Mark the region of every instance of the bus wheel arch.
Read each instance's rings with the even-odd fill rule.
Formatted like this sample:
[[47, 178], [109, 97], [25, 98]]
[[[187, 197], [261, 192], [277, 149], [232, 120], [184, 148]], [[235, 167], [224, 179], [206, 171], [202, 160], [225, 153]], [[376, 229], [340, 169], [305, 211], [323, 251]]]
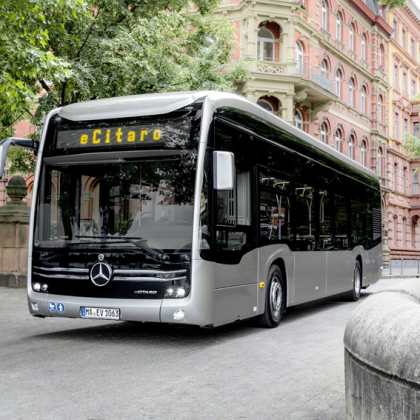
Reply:
[[275, 261], [272, 264], [268, 272], [264, 298], [265, 306], [264, 313], [257, 317], [257, 323], [261, 326], [268, 328], [273, 328], [278, 326], [285, 310], [287, 294], [286, 289], [286, 284], [284, 272]]
[[363, 279], [362, 272], [363, 274], [362, 267], [361, 259], [360, 255], [355, 259], [354, 264], [353, 281], [353, 285], [352, 290], [346, 293], [345, 296], [347, 300], [352, 301], [356, 301], [360, 298], [363, 281], [361, 280]]

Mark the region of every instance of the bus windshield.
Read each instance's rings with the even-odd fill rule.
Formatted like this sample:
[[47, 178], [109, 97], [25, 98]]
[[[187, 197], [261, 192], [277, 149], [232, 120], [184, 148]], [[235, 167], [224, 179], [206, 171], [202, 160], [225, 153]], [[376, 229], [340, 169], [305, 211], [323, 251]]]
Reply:
[[113, 248], [136, 247], [147, 249], [184, 252], [191, 250], [194, 185], [196, 154], [195, 150], [174, 151], [172, 155], [159, 156], [159, 151], [153, 158], [139, 159], [132, 158], [127, 162], [102, 162], [61, 165], [44, 165], [41, 181], [40, 194], [37, 207], [37, 226], [34, 238], [34, 246], [42, 248], [60, 248], [68, 246], [97, 246]]

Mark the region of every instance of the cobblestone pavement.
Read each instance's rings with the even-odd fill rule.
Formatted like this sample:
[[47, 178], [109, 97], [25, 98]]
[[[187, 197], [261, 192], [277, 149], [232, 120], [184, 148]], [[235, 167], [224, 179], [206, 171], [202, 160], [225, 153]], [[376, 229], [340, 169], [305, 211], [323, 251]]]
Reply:
[[0, 419], [82, 419], [86, 420], [141, 419], [295, 419], [345, 420], [343, 336], [346, 322], [355, 307], [371, 293], [401, 281], [393, 279], [381, 281], [364, 291], [360, 302], [351, 303], [336, 299], [329, 299], [289, 309], [280, 326], [275, 329], [260, 329], [249, 321], [212, 330], [191, 327], [62, 319], [40, 319], [30, 316], [27, 309], [25, 290], [0, 288]]

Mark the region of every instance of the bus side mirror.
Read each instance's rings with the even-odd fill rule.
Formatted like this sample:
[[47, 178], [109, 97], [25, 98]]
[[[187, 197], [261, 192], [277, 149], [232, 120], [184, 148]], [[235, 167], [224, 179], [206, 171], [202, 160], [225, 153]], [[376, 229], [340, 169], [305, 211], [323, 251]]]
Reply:
[[38, 143], [34, 140], [30, 139], [13, 137], [8, 137], [0, 142], [0, 180], [3, 176], [6, 162], [7, 155], [10, 145], [26, 148], [33, 149], [36, 155]]
[[230, 152], [215, 151], [213, 154], [213, 185], [215, 189], [221, 191], [234, 189], [235, 173], [235, 169], [234, 154]]

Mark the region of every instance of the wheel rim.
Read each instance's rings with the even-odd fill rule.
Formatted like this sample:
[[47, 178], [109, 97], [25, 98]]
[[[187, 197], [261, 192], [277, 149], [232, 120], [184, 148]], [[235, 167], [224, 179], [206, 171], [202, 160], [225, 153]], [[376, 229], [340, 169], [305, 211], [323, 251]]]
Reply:
[[280, 281], [278, 277], [273, 277], [271, 284], [270, 293], [270, 305], [271, 313], [273, 320], [277, 321], [280, 317], [281, 313], [280, 314], [282, 303], [282, 290]]
[[361, 276], [360, 269], [357, 267], [355, 270], [355, 276], [354, 283], [355, 281], [354, 288], [356, 296], [356, 297], [360, 297], [361, 289]]

